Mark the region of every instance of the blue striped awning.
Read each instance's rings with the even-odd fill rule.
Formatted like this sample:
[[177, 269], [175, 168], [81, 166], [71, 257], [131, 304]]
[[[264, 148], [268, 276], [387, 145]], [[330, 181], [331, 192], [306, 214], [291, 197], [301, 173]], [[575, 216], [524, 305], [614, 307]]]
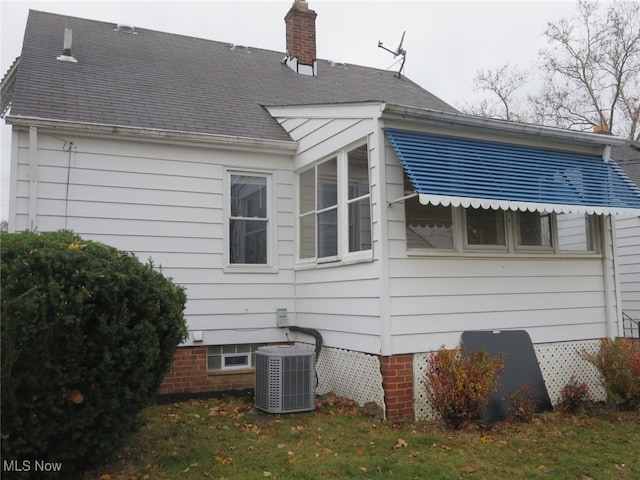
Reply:
[[640, 215], [640, 191], [615, 162], [606, 162], [599, 156], [532, 147], [390, 129], [384, 129], [385, 133], [415, 188], [422, 204], [449, 205], [467, 207], [549, 212], [627, 215]]

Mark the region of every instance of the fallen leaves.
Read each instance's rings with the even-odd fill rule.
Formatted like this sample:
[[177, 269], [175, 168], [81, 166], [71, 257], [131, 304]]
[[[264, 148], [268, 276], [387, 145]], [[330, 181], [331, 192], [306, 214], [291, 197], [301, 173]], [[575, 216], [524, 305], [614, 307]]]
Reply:
[[[321, 409], [308, 413], [272, 415], [254, 411], [252, 402], [241, 399], [208, 399], [154, 407], [159, 414], [155, 417], [148, 416], [149, 425], [162, 424], [160, 435], [146, 437], [146, 443], [132, 451], [137, 455], [142, 451], [149, 452], [143, 462], [126, 471], [110, 466], [92, 476], [97, 480], [148, 480], [155, 478], [239, 478], [250, 471], [254, 478], [303, 478], [310, 472], [321, 472], [324, 478], [376, 478], [380, 477], [411, 478], [408, 474], [423, 466], [424, 478], [429, 478], [428, 471], [434, 464], [448, 471], [452, 479], [490, 478], [488, 472], [501, 472], [495, 478], [519, 478], [517, 472], [525, 471], [541, 478], [560, 477], [578, 480], [593, 480], [597, 478], [636, 478], [636, 465], [625, 452], [603, 461], [588, 449], [583, 462], [571, 462], [560, 457], [558, 445], [573, 445], [582, 436], [580, 429], [595, 430], [600, 418], [580, 419], [556, 415], [540, 416], [542, 423], [534, 427], [519, 425], [484, 425], [458, 432], [446, 431], [436, 423], [378, 422], [361, 409], [356, 417], [341, 413], [359, 407], [353, 402], [329, 396], [318, 399]], [[195, 440], [208, 446], [205, 454], [195, 456], [193, 447]], [[594, 436], [596, 442], [592, 452], [600, 451], [606, 443], [607, 436]], [[635, 431], [627, 429], [624, 439], [630, 444], [640, 439]], [[636, 413], [628, 422], [616, 422], [621, 428], [630, 423], [637, 426], [640, 419]]]
[[235, 460], [231, 457], [223, 453], [218, 453], [214, 458], [216, 462], [222, 465], [235, 465]]
[[74, 390], [72, 391], [68, 391], [63, 394], [63, 398], [64, 400], [75, 404], [78, 405], [82, 404], [84, 402], [84, 398], [83, 394], [78, 391]]
[[398, 449], [400, 448], [407, 447], [408, 445], [408, 444], [404, 439], [400, 438], [399, 438], [396, 443], [394, 447], [394, 449]]
[[485, 444], [490, 444], [494, 442], [494, 440], [490, 437], [486, 435], [482, 435], [480, 438], [481, 442]]
[[474, 466], [463, 464], [458, 466], [459, 470], [463, 472], [463, 473], [470, 474], [476, 472], [478, 469], [479, 468]]
[[614, 467], [617, 471], [622, 472], [626, 472], [630, 471], [630, 468], [625, 464], [615, 464]]

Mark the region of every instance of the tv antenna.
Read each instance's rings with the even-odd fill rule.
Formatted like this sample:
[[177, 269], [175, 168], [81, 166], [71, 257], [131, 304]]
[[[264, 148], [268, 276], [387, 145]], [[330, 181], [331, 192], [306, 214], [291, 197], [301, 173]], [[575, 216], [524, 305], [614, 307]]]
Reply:
[[383, 45], [382, 41], [378, 41], [378, 47], [383, 49], [390, 53], [394, 55], [394, 59], [398, 57], [398, 56], [402, 56], [402, 62], [397, 75], [399, 79], [402, 75], [402, 73], [406, 59], [406, 50], [402, 48], [403, 43], [406, 31], [404, 31], [398, 46], [395, 51], [388, 48]]

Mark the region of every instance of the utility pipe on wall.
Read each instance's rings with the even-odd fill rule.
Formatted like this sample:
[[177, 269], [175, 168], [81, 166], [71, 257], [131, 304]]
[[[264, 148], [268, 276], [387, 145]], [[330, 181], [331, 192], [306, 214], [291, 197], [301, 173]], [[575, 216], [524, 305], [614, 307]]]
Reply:
[[38, 150], [37, 127], [30, 127], [29, 130], [29, 205], [28, 209], [29, 223], [29, 228], [31, 231], [35, 231], [37, 227], [37, 211], [38, 189], [38, 157], [37, 159]]

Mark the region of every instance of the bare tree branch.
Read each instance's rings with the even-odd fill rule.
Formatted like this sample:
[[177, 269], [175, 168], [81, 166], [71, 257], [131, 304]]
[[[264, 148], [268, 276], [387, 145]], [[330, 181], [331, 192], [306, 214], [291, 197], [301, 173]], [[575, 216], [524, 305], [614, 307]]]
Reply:
[[549, 23], [544, 33], [548, 45], [539, 52], [539, 66], [533, 70], [542, 73], [541, 87], [538, 92], [522, 100], [522, 92], [528, 78], [524, 71], [505, 65], [492, 70], [480, 70], [474, 80], [475, 89], [491, 96], [463, 110], [470, 113], [512, 120], [526, 120], [541, 124], [584, 130], [592, 129], [595, 125], [606, 125], [615, 134], [636, 140], [640, 139], [640, 2], [633, 1], [604, 4], [591, 0], [579, 0], [575, 16]]

